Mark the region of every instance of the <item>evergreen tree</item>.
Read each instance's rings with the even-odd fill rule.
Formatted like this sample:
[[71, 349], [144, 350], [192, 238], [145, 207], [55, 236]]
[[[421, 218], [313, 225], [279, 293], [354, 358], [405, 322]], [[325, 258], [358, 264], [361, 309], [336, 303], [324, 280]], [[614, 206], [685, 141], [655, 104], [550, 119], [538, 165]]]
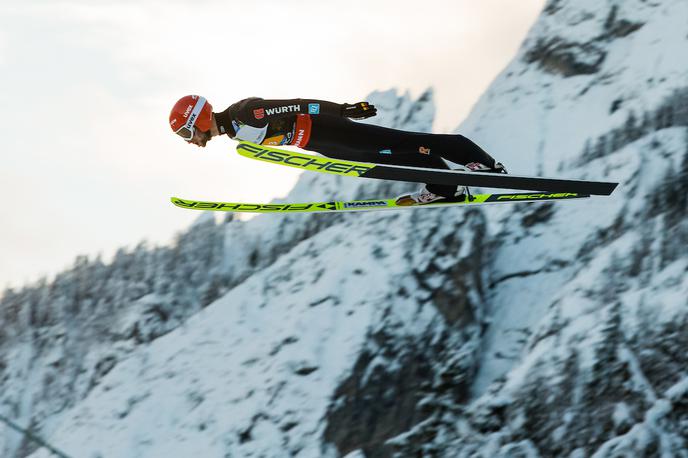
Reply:
[[601, 135], [598, 139], [595, 145], [594, 156], [590, 159], [595, 159], [606, 156], [607, 154], [607, 139], [605, 135]]
[[688, 126], [688, 87], [681, 89], [677, 92], [673, 99], [674, 101], [674, 107], [675, 119], [676, 125]]
[[684, 216], [688, 210], [688, 131], [685, 137], [686, 139], [685, 152], [684, 152], [677, 179], [678, 179], [677, 187], [678, 201], [679, 202], [678, 209]]
[[666, 127], [671, 127], [675, 126], [674, 121], [674, 105], [670, 103], [666, 105], [666, 111], [665, 115], [666, 119]]
[[653, 131], [657, 131], [663, 129], [664, 127], [663, 114], [663, 110], [662, 106], [654, 111]]
[[647, 135], [653, 131], [654, 131], [653, 117], [651, 113], [646, 110], [643, 115], [643, 119], [642, 124], [640, 128], [640, 135], [643, 136]]
[[624, 134], [627, 144], [634, 141], [641, 137], [641, 130], [634, 112], [632, 110], [629, 114], [624, 126]]
[[585, 143], [583, 154], [583, 156], [582, 156], [584, 160], [589, 160], [592, 158], [593, 154], [593, 148], [592, 139], [588, 138]]
[[611, 134], [610, 154], [617, 151], [622, 148], [628, 142], [625, 131], [622, 129], [614, 129]]
[[672, 106], [668, 104], [663, 104], [655, 113], [655, 130], [659, 130], [667, 128], [673, 126], [673, 111]]
[[52, 324], [50, 310], [50, 298], [48, 294], [47, 283], [47, 279], [43, 278], [33, 287], [34, 297], [30, 304], [29, 319], [29, 325], [32, 327], [43, 327]]

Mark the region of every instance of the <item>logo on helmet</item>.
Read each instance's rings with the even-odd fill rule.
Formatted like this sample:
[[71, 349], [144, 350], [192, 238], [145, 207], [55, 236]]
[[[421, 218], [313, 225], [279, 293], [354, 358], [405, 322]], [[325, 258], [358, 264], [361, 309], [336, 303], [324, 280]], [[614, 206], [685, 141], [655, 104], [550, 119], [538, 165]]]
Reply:
[[196, 114], [193, 114], [188, 120], [186, 124], [187, 129], [188, 128], [190, 128], [194, 125], [195, 119], [196, 121], [197, 115]]
[[265, 115], [265, 111], [264, 108], [259, 108], [261, 109], [257, 109], [253, 110], [253, 112], [255, 119], [263, 119]]
[[189, 105], [185, 111], [183, 115], [183, 118], [187, 118], [189, 114], [192, 110], [194, 106], [195, 105]]

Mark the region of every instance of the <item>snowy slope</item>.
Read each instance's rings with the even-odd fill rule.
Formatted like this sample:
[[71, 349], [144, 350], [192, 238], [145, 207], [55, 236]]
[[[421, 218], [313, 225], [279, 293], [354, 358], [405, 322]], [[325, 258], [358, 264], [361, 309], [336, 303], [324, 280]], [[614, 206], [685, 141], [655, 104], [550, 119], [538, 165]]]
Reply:
[[[549, 2], [542, 17], [532, 29], [516, 59], [500, 76], [482, 98], [462, 129], [481, 141], [490, 151], [497, 151], [514, 172], [531, 173], [619, 181], [623, 187], [611, 198], [557, 208], [555, 225], [549, 218], [546, 226], [531, 228], [508, 238], [508, 230], [521, 215], [510, 215], [509, 224], [490, 224], [493, 229], [508, 227], [500, 235], [505, 245], [492, 271], [493, 281], [504, 287], [502, 279], [516, 278], [519, 289], [527, 272], [561, 270], [556, 266], [572, 264], [579, 248], [590, 235], [610, 227], [622, 214], [631, 214], [629, 206], [636, 212], [649, 202], [639, 199], [655, 191], [666, 171], [679, 169], [681, 156], [685, 149], [685, 127], [649, 135], [607, 157], [574, 166], [569, 166], [583, 151], [585, 142], [623, 125], [630, 112], [638, 116], [657, 107], [678, 88], [685, 88], [688, 83], [688, 67], [683, 60], [674, 58], [688, 51], [688, 3], [679, 1], [648, 2], [644, 1], [600, 2], [579, 0]], [[582, 69], [576, 74], [570, 75], [564, 72], [573, 65], [602, 59], [595, 71]], [[571, 273], [561, 272], [558, 279], [547, 279], [547, 288], [556, 291], [571, 280]], [[495, 308], [509, 307], [511, 290], [494, 297]], [[518, 110], [507, 110], [510, 104], [516, 105]]]
[[[557, 176], [559, 163], [579, 156], [587, 139], [598, 136], [623, 123], [630, 111], [638, 115], [656, 106], [675, 89], [686, 86], [685, 54], [687, 45], [686, 24], [688, 16], [688, 3], [678, 0], [647, 1], [643, 0], [561, 0], [552, 0], [529, 33], [516, 58], [500, 75], [483, 96], [460, 130], [469, 133], [489, 151], [499, 152], [499, 157], [509, 164], [514, 173], [535, 173]], [[596, 63], [591, 70], [585, 66], [590, 62]]]
[[[682, 349], [688, 327], [688, 264], [686, 207], [672, 204], [675, 190], [687, 190], [688, 128], [684, 104], [675, 103], [676, 90], [685, 91], [688, 81], [688, 65], [680, 57], [688, 53], [688, 3], [680, 1], [550, 1], [513, 63], [500, 75], [461, 128], [504, 159], [511, 171], [619, 181], [622, 187], [611, 198], [563, 206], [544, 206], [530, 212], [508, 210], [486, 214], [497, 248], [488, 272], [491, 289], [488, 296], [490, 323], [483, 341], [483, 356], [471, 392], [476, 399], [459, 422], [463, 428], [457, 435], [457, 423], [417, 430], [416, 434], [429, 434], [428, 429], [445, 437], [442, 449], [461, 449], [459, 456], [570, 456], [688, 456], [686, 353]], [[637, 119], [651, 119], [643, 133], [613, 140], [632, 114]], [[586, 141], [605, 135], [610, 144], [599, 157], [583, 160]], [[674, 115], [670, 122], [656, 120], [667, 106]], [[448, 447], [448, 430], [458, 439]]]
[[[337, 456], [333, 447], [321, 443], [333, 391], [349, 374], [353, 362], [375, 333], [392, 331], [408, 340], [431, 334], [439, 341], [453, 338], [456, 344], [468, 344], [467, 359], [475, 352], [474, 335], [452, 336], [445, 317], [421, 296], [425, 293], [408, 274], [433, 261], [425, 251], [429, 239], [438, 236], [455, 241], [469, 266], [480, 259], [472, 240], [480, 237], [482, 218], [476, 212], [467, 212], [450, 225], [444, 224], [442, 211], [431, 211], [421, 216], [419, 212], [377, 215], [367, 214], [330, 228], [298, 244], [268, 268], [251, 277], [175, 331], [146, 346], [115, 367], [89, 397], [64, 417], [63, 422], [51, 435], [63, 448], [81, 456], [127, 457], [176, 456], [279, 456], [281, 452], [303, 456]], [[425, 280], [440, 283], [447, 281], [445, 272], [439, 271]], [[473, 264], [473, 271], [461, 272], [467, 283], [477, 274], [480, 263]], [[462, 259], [452, 252], [452, 264]], [[399, 289], [406, 289], [405, 298], [398, 296]], [[440, 251], [435, 241], [428, 245]], [[373, 364], [388, 364], [383, 358]], [[481, 306], [479, 298], [474, 298], [476, 307]]]
[[[167, 452], [167, 444], [184, 457], [192, 449], [211, 454], [241, 449], [241, 454], [269, 453], [290, 437], [300, 436], [293, 448], [319, 457], [323, 420], [338, 382], [347, 377], [359, 351], [370, 346], [370, 336], [383, 347], [383, 336], [393, 329], [407, 341], [426, 341], [430, 335], [438, 345], [451, 340], [447, 348], [466, 347], [465, 354], [446, 353], [447, 364], [473, 366], [477, 328], [465, 327], [449, 333], [443, 323], [461, 320], [469, 324], [481, 315], [480, 278], [482, 219], [478, 211], [456, 212], [457, 220], [446, 224], [441, 210], [400, 214], [327, 216], [291, 215], [277, 219], [272, 215], [228, 223], [226, 231], [226, 267], [230, 278], [242, 281], [226, 296], [171, 333], [122, 355], [76, 408], [58, 413], [41, 429], [66, 451], [107, 456], [153, 456]], [[319, 198], [394, 195], [410, 185], [315, 175], [304, 175], [289, 199], [321, 193]], [[369, 96], [380, 110], [379, 123], [421, 131], [430, 129], [434, 108], [430, 91], [415, 101], [390, 91]], [[175, 430], [181, 416], [187, 416], [187, 398], [211, 398], [210, 391], [219, 395], [203, 405], [227, 404], [229, 414], [215, 417], [192, 424], [184, 441], [188, 449], [166, 440], [164, 431]], [[283, 400], [283, 412], [267, 421], [276, 432], [273, 441], [251, 441], [252, 423], [263, 423], [259, 410], [271, 411], [278, 393], [303, 393]], [[136, 302], [129, 315], [112, 322], [124, 332], [133, 325], [142, 326]], [[394, 369], [383, 357], [370, 361], [372, 371]], [[434, 294], [446, 294], [446, 308], [438, 309], [429, 305]], [[187, 392], [181, 405], [172, 406], [166, 383], [174, 393]], [[208, 385], [197, 389], [199, 374], [212, 373], [210, 367], [226, 368], [204, 379]], [[107, 442], [97, 433], [103, 429], [123, 431]], [[334, 323], [352, 322], [339, 338], [334, 336]], [[170, 405], [168, 418], [150, 414], [159, 410], [157, 403]], [[36, 387], [28, 412], [41, 410]], [[450, 309], [449, 299], [459, 297], [464, 304], [462, 308]], [[159, 424], [141, 437], [140, 424]], [[319, 390], [323, 393], [319, 402], [309, 396]], [[208, 433], [222, 438], [207, 444]], [[215, 328], [216, 339], [207, 339], [211, 328]], [[91, 433], [80, 429], [87, 424], [94, 426]], [[313, 387], [303, 388], [304, 380], [312, 380]], [[398, 345], [397, 339], [390, 338], [388, 345]], [[445, 259], [432, 259], [444, 251]], [[264, 387], [260, 395], [255, 394], [257, 386]], [[458, 254], [466, 261], [456, 263]], [[432, 351], [424, 346], [419, 352]], [[228, 346], [238, 349], [228, 353]]]
[[[226, 265], [232, 289], [170, 333], [132, 349], [78, 402], [56, 414], [43, 430], [49, 440], [77, 456], [344, 456], [568, 456], [688, 456], [688, 334], [688, 206], [688, 118], [678, 97], [688, 92], [688, 20], [686, 0], [550, 0], [514, 60], [494, 82], [459, 130], [477, 141], [515, 173], [620, 181], [621, 185], [612, 197], [551, 204], [522, 204], [489, 209], [419, 210], [384, 214], [263, 216], [226, 224]], [[401, 191], [406, 185], [310, 174], [303, 175], [287, 200], [388, 196]], [[376, 123], [413, 130], [429, 131], [433, 113], [431, 92], [414, 101], [387, 91], [370, 97], [383, 113]], [[31, 346], [14, 346], [16, 367], [29, 367]], [[10, 385], [22, 397], [17, 374]], [[48, 450], [37, 450], [33, 457], [49, 456]]]

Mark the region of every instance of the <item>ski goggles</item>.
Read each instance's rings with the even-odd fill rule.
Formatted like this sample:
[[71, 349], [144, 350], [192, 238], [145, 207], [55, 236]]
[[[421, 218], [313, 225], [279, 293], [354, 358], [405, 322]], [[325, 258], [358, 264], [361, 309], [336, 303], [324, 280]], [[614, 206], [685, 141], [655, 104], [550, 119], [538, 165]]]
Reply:
[[200, 96], [199, 99], [196, 103], [193, 109], [189, 115], [185, 124], [176, 131], [174, 132], [178, 135], [181, 136], [184, 140], [189, 141], [193, 139], [195, 131], [195, 123], [198, 117], [206, 102], [206, 99]]

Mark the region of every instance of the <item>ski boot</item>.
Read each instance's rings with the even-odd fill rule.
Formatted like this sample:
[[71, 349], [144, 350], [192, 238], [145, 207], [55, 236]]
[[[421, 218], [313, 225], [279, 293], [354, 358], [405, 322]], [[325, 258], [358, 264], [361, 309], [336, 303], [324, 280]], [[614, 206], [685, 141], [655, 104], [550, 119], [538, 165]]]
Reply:
[[[400, 195], [396, 199], [396, 205], [403, 206], [422, 205], [431, 203], [442, 200], [449, 202], [461, 202], [467, 200], [471, 201], [474, 199], [467, 187], [461, 185], [457, 186], [456, 191], [453, 197], [447, 197], [433, 193], [427, 189], [427, 185], [423, 185], [419, 190], [413, 193]], [[507, 174], [507, 170], [501, 162], [495, 162], [495, 166], [491, 168], [481, 163], [473, 162], [457, 168], [475, 172], [483, 172]]]
[[506, 169], [503, 164], [499, 162], [495, 162], [495, 167], [491, 168], [481, 163], [475, 162], [464, 165], [468, 170], [474, 172], [480, 172], [495, 173], [506, 174], [508, 173]]
[[457, 186], [456, 194], [452, 197], [443, 196], [433, 193], [427, 189], [427, 185], [422, 185], [418, 191], [411, 193], [402, 195], [397, 197], [395, 203], [400, 206], [404, 206], [423, 205], [443, 200], [450, 202], [457, 202], [465, 200], [466, 196], [469, 195], [466, 186]]

